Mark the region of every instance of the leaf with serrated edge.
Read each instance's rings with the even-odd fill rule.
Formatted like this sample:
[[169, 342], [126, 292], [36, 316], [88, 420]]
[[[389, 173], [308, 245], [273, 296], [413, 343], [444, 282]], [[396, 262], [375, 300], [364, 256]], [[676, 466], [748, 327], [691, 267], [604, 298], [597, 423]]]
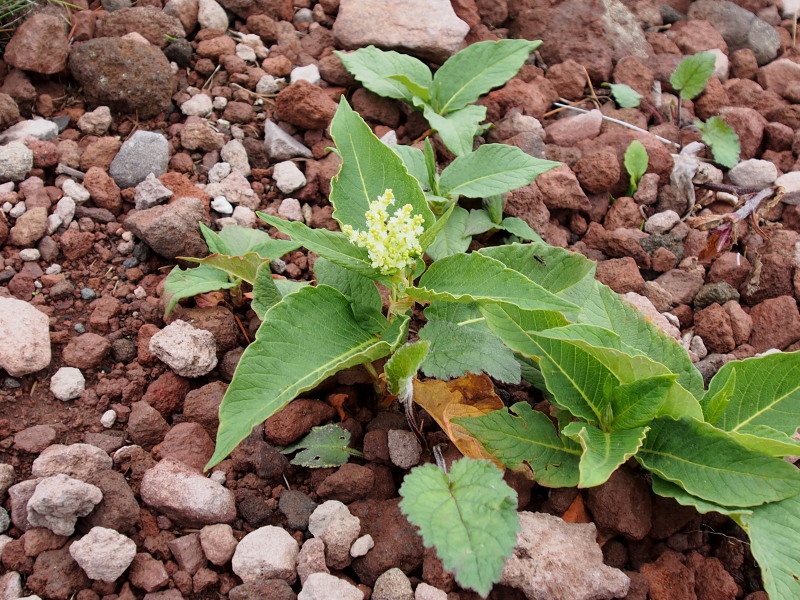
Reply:
[[539, 175], [560, 165], [561, 163], [534, 158], [516, 147], [503, 144], [484, 144], [474, 151], [457, 157], [441, 173], [439, 184], [441, 194], [453, 198], [463, 196], [470, 198], [482, 198], [497, 194], [503, 194], [529, 184]]
[[739, 162], [739, 157], [741, 152], [741, 148], [738, 136], [734, 129], [717, 116], [713, 116], [704, 123], [698, 121], [695, 124], [702, 133], [702, 141], [710, 146], [714, 160], [725, 167], [732, 168]]
[[369, 90], [381, 96], [405, 100], [411, 102], [414, 94], [401, 82], [391, 78], [392, 75], [403, 75], [420, 87], [430, 88], [432, 81], [432, 76], [429, 68], [421, 61], [411, 56], [391, 51], [383, 51], [371, 45], [351, 53], [339, 52], [334, 52], [339, 58], [350, 73]]
[[385, 277], [376, 269], [372, 265], [365, 248], [361, 248], [352, 244], [344, 234], [339, 232], [333, 232], [323, 229], [313, 229], [300, 222], [292, 222], [267, 214], [256, 212], [258, 217], [299, 242], [309, 250], [339, 265], [352, 270], [370, 279], [385, 282]]
[[431, 103], [437, 112], [445, 114], [469, 105], [494, 88], [502, 85], [516, 74], [530, 55], [542, 42], [517, 39], [507, 39], [498, 41], [485, 41], [472, 44], [448, 59], [436, 73], [433, 79]]
[[291, 461], [291, 464], [312, 468], [336, 467], [345, 464], [351, 455], [348, 449], [351, 433], [335, 423], [328, 425], [313, 427], [310, 432], [299, 441], [289, 446], [277, 448], [281, 453], [286, 454], [301, 450]]
[[429, 352], [422, 365], [422, 370], [427, 376], [442, 379], [447, 379], [464, 375], [468, 372], [477, 373], [484, 372], [499, 381], [509, 383], [518, 383], [520, 379], [520, 367], [512, 352], [499, 338], [487, 331], [483, 331], [441, 319], [429, 319], [423, 328], [419, 330], [420, 339], [428, 340], [431, 344]]
[[653, 492], [661, 496], [671, 498], [677, 501], [681, 505], [694, 507], [700, 513], [716, 512], [727, 515], [740, 514], [750, 514], [753, 510], [745, 508], [729, 508], [691, 495], [678, 485], [662, 478], [655, 474], [650, 474]]
[[426, 341], [419, 341], [414, 343], [408, 343], [398, 348], [385, 364], [384, 371], [389, 392], [398, 396], [404, 402], [409, 400], [411, 393], [411, 381], [415, 376], [428, 351], [430, 344]]
[[668, 417], [660, 417], [652, 421], [645, 442], [635, 457], [645, 468], [670, 481], [677, 483], [692, 495], [727, 507], [748, 507], [783, 499], [800, 491], [800, 472], [793, 466], [781, 460], [750, 450], [739, 444], [723, 431], [703, 422], [688, 418], [675, 419]]
[[610, 88], [610, 89], [615, 101], [620, 108], [635, 108], [639, 106], [643, 96], [626, 84], [617, 84], [603, 83], [602, 86]]
[[478, 132], [479, 124], [486, 118], [486, 108], [478, 105], [470, 105], [444, 116], [437, 113], [429, 105], [423, 105], [422, 110], [425, 117], [432, 129], [438, 132], [440, 137], [447, 148], [457, 156], [469, 154], [473, 151], [474, 139]]
[[526, 309], [561, 310], [573, 308], [573, 304], [556, 296], [530, 280], [520, 273], [507, 268], [499, 261], [484, 255], [472, 253], [448, 256], [434, 262], [420, 279], [417, 287], [408, 287], [407, 292], [410, 297], [419, 300], [432, 300], [436, 299], [457, 302], [503, 302], [515, 305]]
[[180, 300], [211, 291], [235, 288], [239, 283], [229, 281], [227, 274], [216, 268], [204, 264], [197, 267], [185, 270], [175, 266], [166, 278], [164, 288], [164, 294], [170, 298], [165, 311], [165, 315], [169, 315]]
[[255, 280], [256, 276], [256, 272], [262, 264], [268, 261], [254, 252], [250, 252], [243, 255], [235, 256], [231, 256], [219, 254], [212, 254], [204, 258], [184, 257], [180, 258], [189, 262], [193, 262], [216, 268], [232, 276], [243, 280], [252, 284]]
[[334, 207], [333, 217], [341, 224], [351, 225], [355, 230], [366, 230], [365, 214], [372, 203], [388, 189], [393, 191], [395, 202], [392, 212], [407, 204], [413, 206], [413, 214], [423, 216], [423, 226], [428, 229], [436, 219], [429, 207], [420, 183], [409, 173], [400, 157], [376, 137], [368, 125], [350, 106], [342, 97], [330, 127], [330, 132], [342, 159], [341, 169], [331, 182], [330, 202]]
[[465, 232], [469, 214], [465, 209], [454, 205], [446, 222], [445, 221], [435, 239], [427, 247], [426, 252], [431, 259], [435, 260], [439, 260], [445, 257], [463, 253], [468, 249], [471, 239]]
[[454, 572], [456, 581], [463, 587], [474, 590], [483, 597], [487, 596], [493, 584], [499, 580], [505, 561], [511, 554], [516, 544], [516, 534], [519, 529], [519, 522], [516, 510], [517, 493], [502, 480], [502, 472], [487, 461], [462, 458], [452, 464], [449, 474], [430, 464], [417, 467], [406, 476], [400, 490], [401, 498], [400, 507], [411, 523], [419, 527], [425, 547], [435, 547], [446, 571]]
[[579, 478], [579, 459], [582, 449], [568, 438], [558, 436], [554, 425], [546, 415], [532, 409], [527, 403], [521, 402], [510, 407], [489, 413], [481, 417], [456, 419], [456, 423], [460, 425], [481, 442], [486, 449], [507, 468], [524, 474], [541, 485], [548, 487], [569, 487], [577, 485]]
[[727, 363], [719, 370], [710, 383], [708, 391], [702, 401], [705, 409], [719, 392], [729, 386], [729, 380], [735, 378], [727, 403], [719, 414], [709, 415], [709, 422], [723, 430], [744, 433], [754, 433], [753, 428], [759, 425], [767, 426], [790, 436], [794, 435], [800, 423], [800, 380], [797, 375], [800, 371], [800, 352], [770, 354], [765, 356]]
[[562, 430], [562, 434], [579, 443], [583, 449], [579, 465], [579, 471], [580, 475], [578, 487], [583, 488], [593, 487], [603, 484], [619, 466], [636, 453], [644, 439], [649, 427], [604, 432], [588, 424], [577, 422], [571, 422]]
[[703, 91], [709, 79], [714, 72], [716, 59], [713, 53], [705, 51], [685, 58], [679, 64], [669, 79], [670, 85], [680, 93], [680, 97], [685, 100], [691, 100]]
[[800, 598], [800, 535], [800, 494], [781, 501], [762, 505], [753, 509], [752, 514], [735, 515], [734, 518], [748, 534], [752, 553], [760, 567], [765, 589], [770, 599], [781, 600], [792, 600]]
[[214, 466], [228, 455], [259, 424], [280, 410], [300, 393], [314, 387], [329, 376], [345, 368], [385, 357], [406, 334], [407, 316], [397, 317], [378, 337], [359, 326], [350, 308], [350, 300], [339, 291], [327, 286], [307, 286], [288, 296], [269, 310], [252, 343], [246, 349], [220, 407], [220, 420], [215, 451], [206, 468]]

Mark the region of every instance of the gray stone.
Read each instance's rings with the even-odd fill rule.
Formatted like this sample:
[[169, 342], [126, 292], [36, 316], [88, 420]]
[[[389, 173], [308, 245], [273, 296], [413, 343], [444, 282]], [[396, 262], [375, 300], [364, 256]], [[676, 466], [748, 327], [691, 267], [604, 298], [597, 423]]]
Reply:
[[389, 430], [387, 434], [389, 455], [393, 464], [404, 469], [409, 469], [419, 463], [422, 451], [421, 447], [412, 431], [405, 430]]
[[88, 201], [91, 196], [90, 192], [81, 184], [71, 179], [66, 179], [62, 185], [62, 190], [63, 194], [72, 198], [76, 204], [82, 204]]
[[303, 215], [302, 208], [299, 201], [295, 198], [285, 198], [281, 203], [278, 209], [278, 215], [281, 217], [290, 221], [303, 221]]
[[234, 496], [232, 492], [179, 461], [170, 458], [166, 458], [144, 473], [140, 487], [140, 494], [143, 502], [168, 517], [178, 526], [187, 527], [201, 527], [208, 525], [232, 522], [236, 517], [236, 509]]
[[775, 180], [774, 185], [783, 187], [785, 191], [785, 194], [782, 200], [784, 203], [792, 205], [800, 205], [800, 171], [791, 171], [780, 176]]
[[739, 163], [731, 169], [728, 173], [729, 178], [734, 185], [749, 187], [756, 187], [762, 189], [771, 186], [775, 181], [778, 176], [778, 170], [774, 163], [765, 160], [753, 159], [749, 159]]
[[49, 322], [48, 317], [28, 303], [14, 298], [0, 297], [0, 338], [3, 342], [0, 346], [0, 367], [13, 377], [17, 377], [33, 373], [47, 367], [50, 363], [51, 357]]
[[9, 527], [11, 522], [10, 517], [8, 513], [4, 507], [0, 507], [0, 533], [4, 533]]
[[228, 17], [224, 8], [214, 0], [199, 0], [198, 13], [197, 19], [202, 29], [211, 29], [226, 30], [228, 27]]
[[100, 489], [95, 486], [62, 474], [41, 479], [27, 504], [27, 518], [30, 525], [45, 527], [58, 535], [72, 536], [77, 519], [90, 513], [103, 497]]
[[517, 544], [514, 552], [506, 563], [499, 583], [521, 590], [529, 599], [551, 597], [561, 600], [608, 600], [627, 595], [630, 579], [621, 571], [603, 564], [602, 552], [596, 541], [596, 529], [593, 523], [567, 523], [558, 517], [542, 513], [523, 512], [519, 512], [521, 529], [517, 535]]
[[109, 106], [98, 106], [95, 110], [84, 113], [78, 120], [77, 124], [79, 129], [85, 134], [99, 136], [105, 135], [112, 122], [112, 116]]
[[[293, 585], [297, 577], [296, 565], [299, 548], [297, 541], [283, 528], [272, 526], [264, 526], [246, 535], [238, 544], [232, 559], [232, 569], [245, 583], [262, 579], [282, 579]], [[264, 548], [269, 548], [269, 552], [264, 552]]]
[[[207, 94], [201, 93], [197, 93], [181, 105], [181, 112], [187, 116], [207, 117], [213, 110], [213, 105], [211, 97]], [[215, 3], [214, 0], [206, 0]]]
[[212, 333], [206, 330], [197, 328], [181, 320], [177, 319], [151, 337], [149, 345], [150, 351], [158, 358], [164, 362], [178, 375], [189, 378], [200, 377], [207, 374], [217, 365], [216, 348], [216, 342]]
[[66, 401], [78, 398], [83, 392], [85, 388], [85, 379], [79, 368], [71, 367], [62, 367], [51, 377], [50, 389], [54, 396], [61, 401]]
[[759, 65], [763, 65], [776, 58], [780, 45], [780, 39], [773, 27], [747, 10], [732, 2], [725, 0], [698, 0], [689, 7], [688, 16], [692, 19], [699, 19], [708, 21], [720, 34], [728, 45], [729, 54], [744, 48], [752, 50]]
[[285, 194], [291, 193], [301, 188], [307, 184], [306, 179], [304, 175], [293, 161], [283, 161], [274, 165], [273, 170], [273, 178], [277, 187]]
[[151, 173], [158, 177], [166, 172], [170, 156], [169, 144], [167, 140], [160, 132], [137, 131], [127, 140], [123, 144], [109, 167], [109, 174], [121, 189], [134, 187], [147, 178]]
[[11, 486], [8, 490], [10, 511], [13, 524], [22, 531], [26, 531], [32, 527], [31, 523], [28, 520], [27, 505], [41, 479], [37, 478], [23, 481]]
[[675, 211], [667, 210], [662, 212], [656, 213], [649, 217], [645, 223], [644, 229], [647, 233], [654, 234], [664, 234], [668, 232], [680, 222], [680, 217]]
[[361, 528], [359, 518], [348, 513], [340, 510], [330, 521], [320, 537], [325, 544], [326, 563], [328, 567], [339, 570], [347, 567], [352, 559], [350, 552], [351, 547], [360, 534]]
[[20, 181], [24, 179], [33, 167], [33, 152], [29, 149], [22, 142], [14, 141], [0, 147], [0, 181]]
[[451, 56], [463, 45], [465, 37], [469, 31], [469, 25], [457, 17], [450, 2], [446, 0], [342, 0], [333, 28], [334, 37], [342, 48], [351, 49], [372, 45], [385, 49], [401, 51], [441, 63]]
[[159, 181], [154, 174], [151, 173], [141, 182], [135, 187], [135, 208], [138, 210], [148, 209], [163, 203], [173, 196], [173, 192]]
[[56, 444], [48, 447], [35, 459], [32, 465], [32, 474], [38, 477], [46, 477], [58, 474], [65, 474], [80, 480], [87, 481], [101, 471], [111, 469], [113, 461], [106, 452], [94, 445], [81, 443], [66, 445]]
[[271, 120], [267, 119], [265, 122], [265, 145], [267, 155], [271, 161], [281, 161], [299, 157], [304, 158], [312, 158], [313, 155], [310, 149], [295, 139]]
[[722, 305], [731, 300], [739, 301], [740, 296], [739, 292], [731, 285], [727, 282], [723, 281], [703, 285], [694, 297], [694, 305], [697, 310], [702, 309], [707, 307], [714, 303]]
[[90, 579], [103, 581], [110, 583], [116, 581], [130, 565], [136, 554], [136, 544], [130, 539], [114, 530], [102, 527], [93, 527], [87, 535], [72, 544], [69, 548], [69, 553]]
[[232, 169], [238, 170], [243, 176], [248, 177], [251, 175], [251, 169], [244, 145], [238, 140], [233, 139], [226, 143], [220, 151], [221, 158], [230, 165]]
[[167, 258], [174, 258], [178, 256], [206, 256], [208, 249], [198, 229], [197, 223], [206, 219], [206, 213], [202, 201], [197, 198], [184, 197], [175, 199], [168, 205], [160, 205], [146, 210], [131, 211], [122, 225], [141, 239], [157, 253]]
[[297, 600], [363, 600], [364, 594], [359, 588], [348, 582], [326, 573], [314, 573], [309, 575], [301, 591], [297, 596]]
[[38, 140], [49, 141], [55, 140], [58, 135], [58, 126], [52, 121], [40, 118], [20, 122], [10, 127], [0, 134], [0, 145], [15, 141], [23, 142], [28, 138], [34, 138]]
[[16, 478], [14, 467], [10, 464], [4, 463], [0, 463], [0, 503], [4, 502], [9, 488], [13, 485]]
[[403, 571], [396, 567], [388, 570], [381, 574], [377, 579], [373, 587], [372, 600], [414, 600], [414, 595], [410, 581]]

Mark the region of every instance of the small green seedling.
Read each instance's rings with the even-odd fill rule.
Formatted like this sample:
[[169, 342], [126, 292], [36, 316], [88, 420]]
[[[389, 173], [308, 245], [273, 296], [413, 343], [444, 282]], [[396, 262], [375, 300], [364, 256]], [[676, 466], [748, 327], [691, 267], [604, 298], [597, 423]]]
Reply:
[[738, 163], [741, 150], [738, 136], [731, 126], [726, 123], [719, 116], [714, 116], [703, 122], [698, 120], [694, 124], [702, 133], [702, 141], [708, 145], [711, 149], [714, 160], [725, 167], [732, 168]]
[[310, 433], [301, 440], [288, 446], [276, 449], [285, 455], [297, 452], [296, 456], [291, 460], [291, 464], [312, 468], [320, 468], [340, 466], [346, 463], [351, 456], [363, 457], [363, 453], [348, 446], [351, 436], [350, 432], [335, 424], [330, 424], [322, 426], [313, 427]]
[[649, 159], [647, 151], [641, 142], [634, 140], [628, 147], [624, 155], [624, 164], [629, 176], [629, 185], [627, 195], [631, 198], [638, 189], [638, 185], [642, 177], [647, 171]]
[[670, 77], [670, 84], [679, 93], [679, 97], [683, 100], [692, 100], [703, 91], [715, 69], [715, 55], [710, 52], [701, 52], [691, 56], [687, 57], [682, 60]]
[[600, 86], [610, 88], [612, 96], [617, 104], [620, 108], [635, 108], [640, 106], [643, 96], [626, 84], [616, 84], [604, 83]]
[[473, 104], [480, 96], [503, 84], [516, 74], [530, 54], [542, 43], [520, 39], [506, 39], [498, 41], [486, 41], [472, 44], [448, 59], [434, 75], [423, 62], [413, 57], [392, 51], [383, 51], [373, 46], [362, 48], [351, 53], [335, 52], [347, 69], [369, 90], [380, 95], [405, 101], [422, 112], [433, 130], [437, 131], [449, 150], [459, 156], [469, 153], [473, 148], [473, 138], [484, 130], [480, 124], [486, 117], [486, 108]]

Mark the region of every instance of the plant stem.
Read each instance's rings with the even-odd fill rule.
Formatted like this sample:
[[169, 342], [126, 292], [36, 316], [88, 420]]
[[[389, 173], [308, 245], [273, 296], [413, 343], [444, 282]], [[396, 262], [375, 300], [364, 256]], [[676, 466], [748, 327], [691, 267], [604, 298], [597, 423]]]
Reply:
[[381, 382], [378, 374], [375, 368], [371, 362], [366, 362], [362, 364], [365, 369], [369, 374], [373, 380], [376, 386]]

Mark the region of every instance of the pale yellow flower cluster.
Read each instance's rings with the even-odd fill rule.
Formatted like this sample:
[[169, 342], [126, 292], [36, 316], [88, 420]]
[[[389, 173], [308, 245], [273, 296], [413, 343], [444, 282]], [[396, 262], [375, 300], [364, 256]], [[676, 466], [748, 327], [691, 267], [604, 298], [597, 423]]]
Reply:
[[393, 216], [389, 216], [388, 207], [394, 204], [395, 198], [391, 189], [387, 189], [377, 200], [370, 203], [369, 209], [365, 214], [367, 226], [367, 231], [354, 230], [352, 226], [346, 225], [341, 229], [354, 244], [367, 249], [373, 267], [388, 275], [401, 271], [414, 264], [415, 258], [423, 252], [418, 239], [424, 231], [423, 224], [425, 219], [420, 215], [411, 215], [413, 208], [411, 204], [407, 204], [396, 210]]

